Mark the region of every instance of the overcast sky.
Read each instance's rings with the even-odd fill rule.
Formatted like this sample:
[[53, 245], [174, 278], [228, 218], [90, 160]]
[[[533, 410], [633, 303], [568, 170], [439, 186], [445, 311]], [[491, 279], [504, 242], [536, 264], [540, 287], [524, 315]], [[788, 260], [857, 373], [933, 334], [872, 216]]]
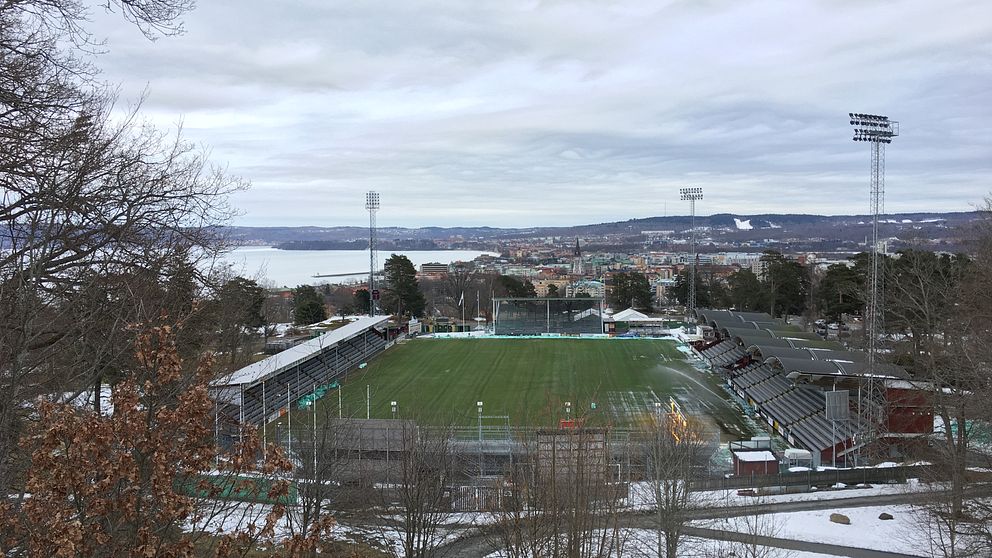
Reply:
[[187, 137], [212, 148], [212, 159], [252, 182], [251, 189], [234, 197], [243, 225], [359, 225], [366, 221], [364, 191], [381, 192], [380, 226], [511, 226], [566, 225], [688, 213], [687, 202], [679, 202], [678, 187], [702, 186], [706, 195], [696, 212], [853, 214], [868, 211], [869, 144], [853, 142], [847, 112], [883, 113], [901, 122], [902, 134], [887, 148], [887, 211], [969, 211], [992, 190], [992, 3], [986, 0], [684, 1], [349, 0], [203, 0], [185, 19], [186, 34], [149, 42], [135, 29], [94, 13], [96, 34], [108, 37], [107, 54], [98, 59], [106, 77], [131, 101], [147, 88], [146, 115], [165, 127], [183, 121]]

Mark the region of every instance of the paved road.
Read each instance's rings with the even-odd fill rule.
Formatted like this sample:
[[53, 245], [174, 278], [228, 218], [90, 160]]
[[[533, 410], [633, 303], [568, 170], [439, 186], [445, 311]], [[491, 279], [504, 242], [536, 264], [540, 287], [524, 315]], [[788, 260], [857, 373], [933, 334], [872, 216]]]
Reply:
[[[892, 505], [916, 503], [933, 497], [932, 493], [919, 492], [913, 493], [854, 497], [828, 500], [816, 500], [762, 504], [753, 506], [738, 506], [697, 510], [692, 515], [693, 519], [710, 519], [735, 517], [757, 513], [762, 514]], [[789, 550], [799, 550], [824, 554], [857, 558], [904, 558], [909, 555], [850, 547], [784, 539], [764, 537], [762, 544]], [[484, 556], [497, 550], [481, 532], [468, 527], [465, 536], [442, 547], [437, 554], [442, 557], [464, 557]], [[654, 528], [652, 513], [648, 512], [625, 514], [620, 521], [622, 527], [648, 529]], [[746, 537], [746, 535], [705, 528], [690, 528], [694, 536], [722, 540], [734, 540], [726, 537]], [[992, 489], [984, 488], [981, 493], [991, 493]]]
[[[919, 558], [918, 556], [899, 553], [829, 544], [762, 536], [752, 537], [745, 533], [686, 526], [685, 533], [690, 536], [707, 539], [738, 542], [756, 542], [761, 545], [788, 550], [816, 553], [832, 556], [855, 558]], [[483, 557], [497, 550], [486, 537], [477, 532], [450, 543], [442, 548], [437, 555], [443, 558], [466, 557]], [[625, 523], [624, 527], [631, 527]]]
[[919, 556], [875, 550], [857, 548], [837, 545], [761, 536], [752, 537], [748, 534], [726, 531], [692, 527], [686, 527], [685, 532], [689, 535], [702, 538], [738, 542], [754, 542], [766, 546], [799, 551], [854, 558], [919, 558]]
[[[853, 497], [847, 498], [765, 503], [749, 506], [714, 507], [698, 510], [691, 515], [695, 519], [710, 519], [736, 517], [744, 515], [809, 511], [836, 508], [850, 508], [920, 503], [933, 499], [935, 492], [923, 492]], [[987, 488], [982, 490], [970, 492], [971, 497], [992, 494], [992, 488]]]

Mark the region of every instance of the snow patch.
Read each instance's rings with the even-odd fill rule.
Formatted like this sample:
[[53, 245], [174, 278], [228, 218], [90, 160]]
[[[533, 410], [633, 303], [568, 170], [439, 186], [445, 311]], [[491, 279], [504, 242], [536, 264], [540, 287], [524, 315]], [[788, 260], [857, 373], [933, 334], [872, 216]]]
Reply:
[[734, 217], [735, 225], [738, 230], [752, 230], [753, 226], [751, 225], [750, 220], [742, 220]]
[[[69, 404], [77, 408], [91, 410], [94, 408], [94, 390], [91, 389], [78, 394], [67, 392], [55, 397], [55, 400], [60, 403]], [[106, 416], [112, 416], [114, 410], [112, 398], [113, 393], [112, 386], [102, 383], [100, 393], [101, 406], [100, 407], [101, 415]]]
[[[778, 537], [795, 540], [801, 540], [876, 550], [902, 553], [917, 556], [928, 556], [932, 554], [920, 551], [921, 536], [913, 507], [908, 505], [892, 505], [855, 508], [838, 508], [814, 511], [771, 514], [773, 524], [779, 527]], [[713, 525], [697, 521], [693, 523], [701, 527], [718, 528], [747, 533], [747, 525], [742, 518], [730, 518]], [[829, 522], [830, 513], [842, 513], [850, 518], [851, 524], [845, 525]], [[877, 518], [882, 511], [896, 516], [894, 520], [885, 521]]]

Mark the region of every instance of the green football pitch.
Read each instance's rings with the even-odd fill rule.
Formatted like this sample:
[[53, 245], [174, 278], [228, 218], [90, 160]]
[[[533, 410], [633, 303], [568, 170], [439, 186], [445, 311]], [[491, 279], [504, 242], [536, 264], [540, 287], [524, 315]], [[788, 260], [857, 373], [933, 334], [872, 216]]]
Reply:
[[[689, 366], [673, 341], [649, 339], [414, 339], [394, 346], [348, 377], [341, 387], [341, 415], [347, 417], [366, 418], [366, 395], [370, 393], [370, 418], [392, 418], [391, 401], [396, 401], [398, 418], [411, 418], [426, 424], [474, 425], [477, 420], [477, 402], [482, 400], [484, 416], [493, 417], [506, 416], [512, 426], [552, 426], [565, 417], [565, 402], [571, 402], [572, 417], [584, 416], [589, 424], [630, 426], [654, 410], [656, 400], [667, 406], [669, 396], [674, 396], [688, 413], [710, 417], [728, 437], [746, 436], [751, 432], [743, 423], [741, 414], [712, 376]], [[338, 415], [338, 394], [332, 389], [318, 403], [318, 416]]]

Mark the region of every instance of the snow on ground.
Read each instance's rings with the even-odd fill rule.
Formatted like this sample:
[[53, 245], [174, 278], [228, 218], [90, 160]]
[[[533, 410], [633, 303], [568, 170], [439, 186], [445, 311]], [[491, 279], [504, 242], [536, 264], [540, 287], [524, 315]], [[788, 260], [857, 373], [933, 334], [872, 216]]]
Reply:
[[[871, 496], [902, 494], [909, 492], [933, 489], [929, 485], [913, 483], [911, 484], [894, 484], [866, 486], [861, 488], [854, 487], [838, 490], [824, 490], [785, 494], [769, 494], [758, 497], [738, 495], [737, 490], [718, 490], [693, 493], [700, 505], [707, 507], [718, 507], [737, 506], [761, 503], [765, 504], [772, 503], [838, 499]], [[646, 510], [654, 508], [650, 481], [631, 483], [629, 504], [632, 509]]]
[[751, 225], [750, 220], [742, 220], [734, 217], [735, 225], [738, 230], [752, 230], [753, 226]]
[[[930, 555], [921, 551], [918, 536], [919, 529], [913, 507], [908, 505], [892, 505], [855, 508], [837, 508], [824, 510], [771, 514], [771, 523], [777, 531], [775, 537], [886, 551], [922, 556]], [[743, 518], [729, 518], [714, 521], [708, 520], [694, 523], [701, 527], [747, 532]], [[835, 524], [829, 520], [831, 513], [840, 513], [850, 518], [851, 525]], [[884, 512], [894, 515], [894, 520], [881, 520], [877, 517]]]
[[[749, 551], [742, 551], [741, 546], [730, 542], [688, 537], [684, 542], [679, 554], [680, 558], [712, 558], [718, 556], [748, 556]], [[630, 530], [634, 532], [623, 555], [640, 556], [657, 556], [657, 541], [656, 534], [649, 530]], [[816, 553], [782, 549], [761, 546], [756, 548], [755, 554], [764, 558], [836, 558], [835, 556]]]
[[[94, 390], [90, 389], [77, 395], [71, 392], [65, 392], [55, 398], [58, 402], [70, 404], [75, 407], [93, 410], [94, 406]], [[113, 414], [112, 388], [109, 384], [102, 384], [100, 392], [101, 409], [101, 414], [105, 416], [109, 416]]]
[[[820, 500], [828, 500], [869, 496], [903, 494], [917, 490], [932, 490], [933, 486], [914, 484], [899, 484], [872, 486], [857, 488], [853, 487], [841, 490], [824, 490], [791, 494], [765, 495], [759, 497], [738, 495], [736, 490], [720, 490], [693, 493], [700, 507], [712, 508]], [[623, 511], [646, 511], [654, 508], [650, 482], [635, 482], [630, 484], [630, 494]], [[448, 514], [442, 524], [449, 526], [474, 526], [490, 524], [497, 520], [493, 514], [484, 512], [460, 512]]]
[[[734, 546], [728, 543], [706, 539], [689, 538], [686, 545], [690, 547], [689, 552], [695, 552], [695, 556], [703, 558], [711, 558], [714, 556], [720, 556], [719, 551], [733, 551]], [[764, 558], [836, 558], [835, 556], [816, 553], [782, 549], [761, 546], [756, 548], [755, 554]], [[746, 552], [737, 551], [736, 554], [727, 553], [722, 555], [729, 556], [747, 556]]]
[[496, 337], [494, 336], [488, 335], [488, 332], [484, 330], [473, 330], [475, 331], [457, 332], [443, 332], [421, 335], [418, 337], [425, 338], [434, 338], [438, 339], [451, 338], [486, 337]]
[[[266, 326], [271, 329], [270, 337], [284, 337], [293, 326], [293, 323], [276, 323]], [[255, 330], [258, 335], [264, 335], [264, 328], [258, 328]]]
[[[686, 537], [680, 546], [679, 553], [679, 558], [712, 558], [716, 556], [746, 556], [739, 547], [735, 547], [732, 543], [692, 537]], [[609, 557], [650, 557], [657, 556], [657, 535], [654, 531], [645, 529], [624, 529], [621, 536], [624, 540], [623, 547], [620, 552], [612, 552]], [[758, 555], [767, 558], [835, 558], [834, 556], [814, 553], [765, 547], [761, 546]], [[507, 554], [501, 551], [489, 554], [486, 558], [506, 558]]]
[[[204, 528], [201, 522], [196, 526], [214, 534], [221, 534], [245, 530], [252, 526], [257, 530], [265, 524], [267, 514], [272, 510], [271, 506], [263, 504], [238, 503], [209, 518], [209, 527]], [[331, 538], [369, 544], [393, 553], [398, 556], [403, 556], [402, 540], [404, 535], [392, 527], [385, 526], [381, 527], [366, 525], [349, 525], [346, 520], [336, 522], [330, 532]], [[443, 522], [451, 528], [439, 528], [436, 534], [438, 544], [446, 544], [453, 541], [465, 532], [463, 524], [472, 524], [471, 518], [465, 517], [458, 518], [452, 517], [449, 521]], [[285, 539], [293, 534], [294, 513], [291, 508], [288, 513], [275, 524], [274, 537], [276, 541]], [[193, 525], [187, 525], [187, 529], [191, 529]], [[221, 504], [222, 509], [227, 504]], [[451, 514], [455, 516], [462, 514]]]
[[[342, 523], [337, 523], [331, 532], [333, 537], [354, 542], [361, 542], [373, 545], [392, 553], [396, 556], [403, 556], [403, 534], [391, 527], [357, 526]], [[464, 529], [437, 529], [435, 541], [437, 545], [447, 544], [455, 540], [464, 533]]]
[[[272, 511], [272, 506], [264, 504], [250, 503], [234, 503], [217, 501], [215, 507], [208, 507], [204, 512], [204, 517], [197, 520], [196, 525], [187, 525], [186, 529], [195, 529], [219, 535], [245, 530], [251, 527], [257, 531], [265, 525], [267, 514]], [[291, 515], [287, 514], [275, 524], [274, 533], [274, 538], [279, 541], [292, 535]]]

